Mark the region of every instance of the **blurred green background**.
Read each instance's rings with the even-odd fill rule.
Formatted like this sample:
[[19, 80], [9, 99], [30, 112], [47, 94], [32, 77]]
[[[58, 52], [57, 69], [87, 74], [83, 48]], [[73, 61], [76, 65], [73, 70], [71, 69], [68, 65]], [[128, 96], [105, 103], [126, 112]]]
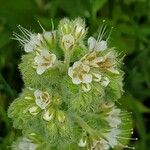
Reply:
[[64, 17], [74, 18], [79, 16], [85, 19], [86, 23], [89, 28], [88, 36], [93, 35], [97, 35], [99, 26], [104, 18], [108, 25], [114, 27], [109, 43], [117, 48], [118, 51], [126, 55], [124, 62], [125, 79], [124, 84], [125, 93], [120, 102], [123, 103], [128, 110], [133, 112], [134, 134], [133, 136], [139, 138], [139, 140], [130, 144], [136, 147], [136, 150], [149, 150], [150, 136], [150, 102], [149, 104], [150, 96], [150, 20], [150, 0], [0, 0], [0, 150], [9, 149], [12, 141], [16, 138], [18, 131], [12, 128], [12, 122], [7, 117], [7, 111], [8, 107], [13, 100], [21, 91], [23, 84], [20, 73], [17, 66], [21, 59], [21, 56], [24, 52], [19, 45], [17, 41], [11, 40], [13, 31], [18, 32], [17, 25], [19, 25], [36, 32], [41, 32], [40, 27], [37, 22], [38, 19], [46, 30], [51, 30], [51, 19], [53, 19], [55, 25], [57, 25], [59, 20]]

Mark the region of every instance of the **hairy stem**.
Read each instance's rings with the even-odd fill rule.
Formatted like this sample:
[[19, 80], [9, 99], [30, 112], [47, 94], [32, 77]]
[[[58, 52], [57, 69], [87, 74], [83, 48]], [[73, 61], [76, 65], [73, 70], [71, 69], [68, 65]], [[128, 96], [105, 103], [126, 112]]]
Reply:
[[73, 117], [78, 124], [85, 130], [88, 132], [86, 133], [89, 133], [92, 138], [95, 139], [99, 138], [100, 134], [90, 127], [80, 116], [74, 115], [73, 116]]

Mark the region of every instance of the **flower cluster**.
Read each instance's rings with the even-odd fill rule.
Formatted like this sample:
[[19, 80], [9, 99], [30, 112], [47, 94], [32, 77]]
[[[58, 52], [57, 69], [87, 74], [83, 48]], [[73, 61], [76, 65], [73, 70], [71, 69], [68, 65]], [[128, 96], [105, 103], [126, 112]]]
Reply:
[[[99, 82], [102, 86], [107, 87], [110, 81], [106, 74], [105, 76], [104, 73], [104, 72], [108, 71], [114, 74], [119, 74], [119, 72], [117, 69], [117, 65], [115, 53], [112, 51], [107, 51], [107, 42], [105, 41], [96, 41], [95, 38], [91, 37], [88, 39], [89, 53], [82, 57], [80, 61], [75, 62], [72, 67], [70, 67], [68, 71], [68, 75], [72, 78], [72, 82], [75, 84], [82, 84], [82, 89], [86, 92], [88, 92], [91, 88], [92, 81]], [[106, 51], [105, 53], [101, 51]]]
[[121, 62], [115, 48], [109, 47], [108, 39], [106, 32], [103, 24], [97, 39], [91, 36], [85, 41], [87, 30], [85, 26], [85, 21], [80, 18], [74, 20], [70, 20], [65, 18], [59, 22], [58, 29], [51, 31], [45, 31], [44, 28], [42, 33], [33, 33], [20, 26], [21, 35], [15, 33], [14, 36], [20, 42], [24, 49], [25, 53], [22, 58], [22, 62], [19, 66], [25, 84], [24, 89], [17, 99], [10, 105], [8, 112], [8, 116], [13, 119], [13, 124], [15, 128], [23, 130], [22, 137], [12, 147], [12, 149], [37, 150], [35, 149], [43, 150], [43, 145], [46, 150], [54, 149], [59, 150], [71, 150], [75, 149], [92, 150], [105, 150], [114, 149], [121, 146], [121, 147], [130, 148], [125, 145], [130, 138], [132, 122], [130, 115], [117, 106], [115, 102], [121, 97], [122, 91], [122, 83], [123, 73], [120, 68]]

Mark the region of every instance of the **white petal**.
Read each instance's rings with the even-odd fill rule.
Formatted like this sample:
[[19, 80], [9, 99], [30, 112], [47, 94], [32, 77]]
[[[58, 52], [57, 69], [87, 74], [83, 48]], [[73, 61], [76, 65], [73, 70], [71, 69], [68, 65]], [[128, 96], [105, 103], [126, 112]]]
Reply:
[[47, 58], [50, 54], [48, 50], [42, 50], [41, 52], [41, 56], [43, 56]]
[[83, 63], [83, 69], [87, 72], [91, 71], [90, 70], [90, 67], [88, 65], [84, 65]]
[[82, 88], [84, 92], [87, 92], [91, 90], [91, 88], [90, 84], [82, 84]]
[[94, 49], [94, 48], [96, 44], [96, 39], [93, 37], [89, 37], [88, 39], [88, 43], [89, 51], [95, 50]]
[[105, 41], [101, 41], [97, 43], [95, 47], [95, 50], [98, 51], [102, 51], [106, 49], [107, 47], [107, 42]]
[[70, 66], [68, 70], [68, 74], [72, 79], [73, 75], [73, 68], [71, 67]]
[[34, 50], [33, 46], [29, 43], [25, 43], [27, 44], [24, 44], [24, 48], [25, 52], [28, 52], [26, 53], [31, 52]]
[[42, 66], [38, 66], [37, 69], [37, 74], [41, 75], [42, 74], [45, 72], [46, 68], [47, 67]]
[[82, 66], [82, 62], [78, 61], [73, 64], [73, 69], [74, 69], [80, 66], [81, 64]]
[[83, 78], [82, 82], [85, 83], [91, 83], [92, 81], [92, 75], [90, 74], [85, 74], [83, 77]]
[[82, 82], [78, 77], [74, 77], [73, 79], [72, 77], [72, 82], [75, 84], [80, 84]]
[[34, 93], [35, 98], [39, 97], [42, 93], [40, 90], [36, 90]]

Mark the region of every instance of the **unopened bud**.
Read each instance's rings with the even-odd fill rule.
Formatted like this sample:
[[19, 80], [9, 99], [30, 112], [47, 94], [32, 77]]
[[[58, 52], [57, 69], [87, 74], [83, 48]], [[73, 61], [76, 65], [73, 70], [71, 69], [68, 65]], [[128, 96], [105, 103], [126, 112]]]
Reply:
[[57, 117], [59, 122], [63, 123], [65, 120], [65, 113], [64, 115], [63, 111], [58, 111]]

